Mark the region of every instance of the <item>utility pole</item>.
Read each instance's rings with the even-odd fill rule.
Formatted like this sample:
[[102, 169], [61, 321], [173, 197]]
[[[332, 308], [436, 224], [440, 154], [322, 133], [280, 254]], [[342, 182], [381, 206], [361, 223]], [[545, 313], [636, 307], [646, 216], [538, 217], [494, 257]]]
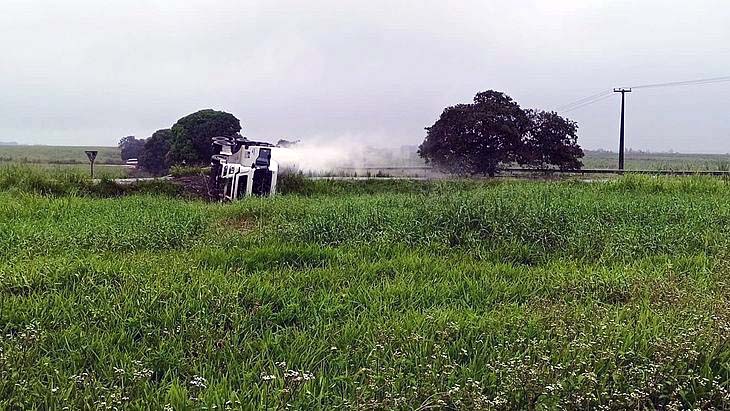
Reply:
[[624, 170], [624, 125], [625, 103], [625, 93], [633, 91], [629, 88], [614, 88], [613, 92], [621, 93], [621, 110], [620, 131], [619, 154], [619, 170]]

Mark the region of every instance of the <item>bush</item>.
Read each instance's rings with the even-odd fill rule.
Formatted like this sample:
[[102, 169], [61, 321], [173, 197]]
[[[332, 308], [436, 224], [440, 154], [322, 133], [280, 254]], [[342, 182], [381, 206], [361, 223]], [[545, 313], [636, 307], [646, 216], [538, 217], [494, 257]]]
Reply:
[[210, 171], [210, 167], [201, 167], [181, 165], [173, 165], [170, 169], [170, 174], [174, 177], [202, 176], [207, 175]]
[[300, 172], [283, 172], [278, 175], [277, 180], [277, 192], [284, 194], [308, 194], [311, 188], [307, 183], [310, 181]]
[[94, 183], [86, 174], [78, 172], [68, 172], [50, 173], [45, 170], [35, 167], [11, 165], [0, 167], [0, 191], [13, 191], [50, 196], [63, 196], [67, 195], [86, 196], [104, 198], [135, 194], [157, 194], [171, 196], [179, 196], [182, 192], [182, 188], [168, 181], [143, 181], [130, 184], [119, 184], [108, 178], [102, 178], [98, 183]]
[[75, 172], [71, 171], [67, 172], [51, 173], [39, 168], [27, 166], [13, 165], [0, 167], [0, 191], [7, 191], [12, 190], [47, 195], [60, 195], [73, 194], [78, 192], [87, 190], [92, 183], [89, 177], [79, 172]]

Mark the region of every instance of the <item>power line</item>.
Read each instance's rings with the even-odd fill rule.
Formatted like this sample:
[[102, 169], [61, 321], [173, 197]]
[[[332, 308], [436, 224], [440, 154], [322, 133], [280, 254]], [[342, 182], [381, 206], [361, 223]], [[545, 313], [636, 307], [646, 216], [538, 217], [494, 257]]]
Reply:
[[[634, 86], [630, 88], [613, 88], [614, 93], [621, 93], [621, 111], [618, 166], [620, 171], [624, 169], [624, 151], [625, 129], [624, 125], [625, 109], [625, 94], [630, 92], [634, 89], [686, 86], [714, 84], [725, 82], [730, 82], [730, 76], [718, 77], [683, 81], [647, 84]], [[591, 105], [608, 98], [613, 94], [611, 91], [607, 91], [582, 98], [566, 105], [559, 107], [558, 110], [569, 112], [586, 106]]]
[[[681, 81], [640, 85], [630, 87], [635, 89], [669, 87], [683, 86], [704, 85], [726, 82], [730, 82], [730, 76], [719, 77]], [[560, 106], [556, 109], [557, 111], [570, 112], [598, 102], [607, 99], [613, 94], [611, 90], [606, 91], [587, 96], [567, 104]]]
[[719, 77], [702, 79], [693, 80], [651, 84], [641, 85], [630, 87], [633, 88], [652, 88], [663, 87], [682, 86], [697, 85], [712, 84], [717, 83], [726, 82], [730, 81], [730, 76]]
[[608, 95], [612, 95], [610, 89], [609, 91], [605, 91], [598, 93], [585, 97], [564, 105], [557, 107], [557, 110], [560, 111], [572, 109], [573, 106], [577, 106], [587, 102], [593, 99]]
[[585, 103], [581, 104], [562, 110], [565, 113], [573, 111], [593, 104], [598, 102], [609, 98], [612, 97], [612, 91], [607, 91], [606, 94], [598, 98], [596, 98], [592, 100], [586, 101]]

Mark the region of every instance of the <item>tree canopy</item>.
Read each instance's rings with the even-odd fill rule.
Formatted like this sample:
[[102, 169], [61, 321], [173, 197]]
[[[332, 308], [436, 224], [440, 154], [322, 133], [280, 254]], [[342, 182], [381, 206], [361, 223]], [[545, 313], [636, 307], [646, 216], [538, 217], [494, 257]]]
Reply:
[[419, 148], [419, 155], [442, 170], [463, 174], [486, 174], [493, 176], [502, 167], [511, 163], [534, 166], [555, 166], [562, 169], [581, 168], [579, 159], [584, 155], [577, 143], [577, 124], [554, 113], [535, 110], [524, 110], [511, 98], [503, 93], [491, 90], [477, 93], [471, 104], [459, 104], [445, 109], [435, 124], [427, 128], [426, 138]]
[[580, 160], [584, 155], [583, 151], [577, 142], [577, 134], [578, 126], [576, 122], [562, 117], [556, 113], [536, 110], [528, 110], [528, 116], [530, 120], [530, 127], [525, 136], [525, 147], [522, 164], [540, 168], [554, 166], [562, 170], [570, 170], [579, 169], [583, 166]]
[[145, 140], [143, 149], [138, 157], [139, 165], [144, 169], [154, 174], [162, 174], [168, 171], [170, 164], [167, 157], [170, 150], [170, 143], [173, 137], [172, 133], [170, 129], [162, 129], [155, 132], [152, 136]]
[[238, 134], [241, 129], [240, 121], [230, 113], [208, 109], [204, 109], [186, 116], [178, 120], [171, 128], [172, 136], [169, 155], [167, 160], [172, 164], [209, 164], [212, 153], [211, 142], [213, 137], [222, 136], [233, 136]]
[[120, 139], [118, 146], [121, 152], [121, 159], [124, 161], [134, 158], [138, 158], [144, 147], [145, 139], [138, 139], [134, 136], [127, 136]]

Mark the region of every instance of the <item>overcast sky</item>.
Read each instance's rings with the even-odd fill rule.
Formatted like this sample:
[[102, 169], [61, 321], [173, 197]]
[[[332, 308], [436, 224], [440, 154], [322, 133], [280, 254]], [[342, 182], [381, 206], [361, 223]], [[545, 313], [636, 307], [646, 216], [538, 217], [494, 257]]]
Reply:
[[[524, 107], [551, 109], [612, 87], [730, 75], [730, 4], [725, 0], [599, 0], [501, 1], [479, 0], [256, 1], [214, 0], [3, 0], [0, 15], [0, 141], [72, 145], [113, 145], [124, 135], [149, 136], [154, 130], [171, 126], [179, 117], [205, 107], [228, 111], [242, 120], [243, 134], [256, 139], [347, 139], [381, 145], [420, 144], [425, 132], [446, 106], [469, 101], [477, 91], [493, 89], [508, 93]], [[730, 152], [730, 82], [712, 85], [638, 90], [627, 96], [627, 147], [694, 152]], [[584, 147], [616, 149], [620, 96], [614, 95], [609, 99], [565, 114], [580, 123], [579, 141]]]

